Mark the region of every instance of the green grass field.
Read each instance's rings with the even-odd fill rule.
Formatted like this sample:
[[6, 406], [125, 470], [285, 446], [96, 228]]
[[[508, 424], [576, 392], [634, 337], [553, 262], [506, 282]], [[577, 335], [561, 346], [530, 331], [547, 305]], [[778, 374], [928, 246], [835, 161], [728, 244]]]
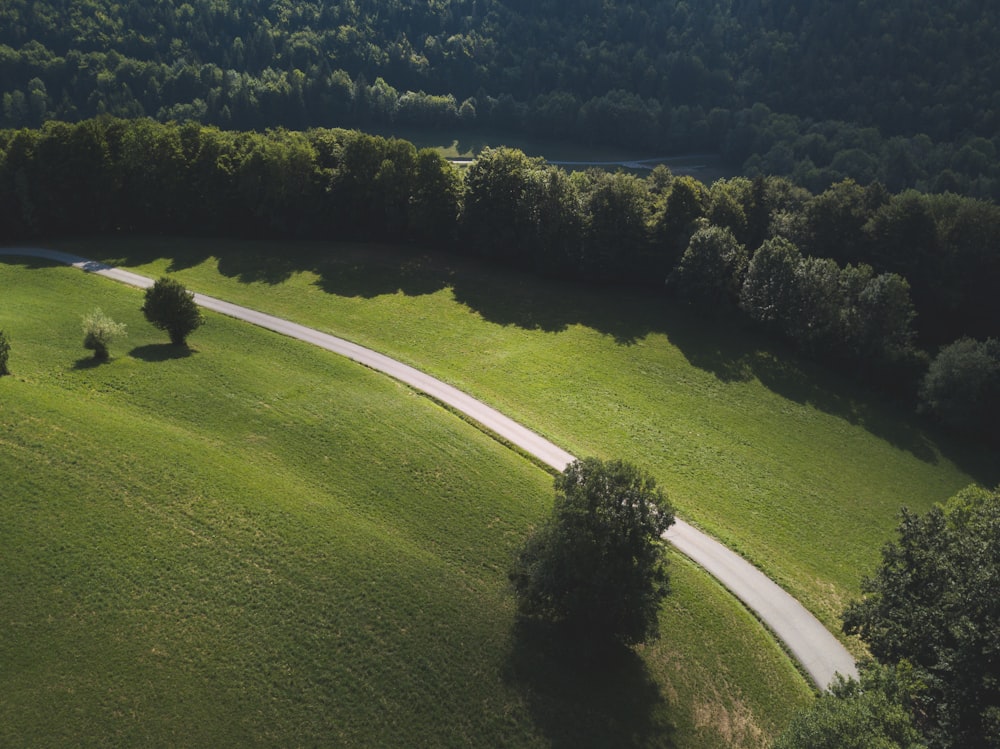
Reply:
[[[663, 639], [599, 667], [583, 668], [513, 634], [512, 603], [504, 574], [510, 555], [551, 504], [551, 477], [426, 398], [333, 355], [214, 314], [192, 337], [190, 352], [175, 350], [140, 315], [141, 293], [110, 281], [41, 262], [2, 259], [0, 325], [12, 338], [11, 375], [0, 383], [0, 746], [70, 746], [763, 746], [810, 695], [804, 681], [762, 628], [713, 581], [680, 558], [673, 563], [674, 593], [663, 609]], [[96, 305], [129, 328], [129, 337], [112, 345], [112, 361], [94, 366], [82, 346], [79, 318]], [[275, 304], [269, 293], [296, 296], [295, 285], [264, 285], [258, 307]], [[211, 278], [211, 262], [189, 270]]]
[[281, 244], [160, 239], [72, 242], [61, 245], [87, 256], [108, 259], [154, 276], [168, 270], [193, 288], [332, 332], [406, 361], [473, 393], [578, 455], [629, 458], [653, 471], [684, 516], [748, 557], [837, 630], [839, 612], [877, 561], [879, 548], [891, 536], [902, 504], [921, 511], [976, 480], [986, 483], [1000, 481], [992, 456], [933, 434], [910, 411], [854, 387], [849, 381], [797, 360], [736, 323], [704, 321], [658, 298], [549, 282], [464, 261], [391, 248], [337, 244], [301, 245], [290, 251]]

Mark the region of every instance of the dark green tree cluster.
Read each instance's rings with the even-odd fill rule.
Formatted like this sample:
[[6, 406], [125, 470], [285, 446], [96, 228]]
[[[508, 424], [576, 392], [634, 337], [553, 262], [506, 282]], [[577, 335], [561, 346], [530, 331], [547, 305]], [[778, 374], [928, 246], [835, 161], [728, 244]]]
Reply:
[[663, 535], [674, 522], [673, 509], [653, 478], [629, 463], [590, 458], [573, 462], [555, 480], [556, 496], [552, 516], [536, 529], [517, 556], [509, 575], [517, 597], [518, 614], [523, 620], [553, 628], [589, 646], [600, 647], [615, 642], [630, 646], [659, 637], [658, 615], [661, 602], [669, 590]]
[[77, 233], [154, 232], [303, 237], [362, 237], [401, 240], [438, 234], [446, 241], [454, 234], [461, 198], [460, 176], [436, 151], [419, 152], [409, 143], [340, 130], [297, 132], [274, 130], [263, 134], [220, 130], [191, 123], [183, 125], [101, 118], [74, 124], [50, 122], [39, 130], [0, 131], [0, 225], [6, 238]]
[[906, 187], [1000, 197], [998, 111], [994, 94], [1000, 44], [1000, 9], [970, 0], [877, 0], [849, 7], [838, 1], [710, 0], [697, 5], [640, 0], [614, 2], [547, 0], [527, 4], [518, 0], [356, 0], [340, 3], [267, 0], [141, 0], [9, 0], [0, 6], [0, 125], [38, 127], [48, 119], [76, 120], [106, 114], [204, 123], [242, 129], [388, 125], [463, 129], [480, 127], [667, 151], [712, 149], [755, 174], [788, 174], [815, 191], [848, 177], [865, 185], [877, 179], [895, 191]]
[[1000, 420], [1000, 340], [990, 338], [985, 341], [964, 338], [942, 348], [931, 364], [923, 381], [920, 395], [922, 407], [946, 425], [956, 430], [995, 438]]
[[[897, 393], [917, 393], [926, 355], [965, 336], [983, 341], [1000, 335], [1000, 209], [983, 200], [910, 191], [892, 195], [877, 183], [865, 186], [845, 180], [816, 195], [783, 178], [732, 178], [708, 186], [659, 166], [645, 177], [594, 170], [570, 173], [510, 149], [487, 149], [464, 172], [433, 150], [417, 150], [411, 143], [344, 130], [238, 132], [197, 125], [100, 118], [73, 124], [51, 122], [38, 130], [0, 131], [0, 238], [7, 241], [38, 236], [124, 232], [381, 240], [426, 243], [554, 277], [664, 289], [696, 307], [717, 314], [741, 314], [810, 355]], [[956, 357], [943, 351], [930, 385], [923, 388], [928, 411], [961, 429], [963, 421], [941, 396], [958, 359], [972, 366], [982, 355]], [[992, 413], [993, 374], [986, 373], [983, 388], [967, 388], [969, 412]]]
[[877, 571], [862, 581], [863, 598], [850, 604], [843, 614], [844, 631], [861, 637], [877, 661], [861, 665], [861, 681], [839, 681], [810, 708], [797, 716], [775, 745], [776, 749], [795, 749], [885, 747], [889, 749], [998, 749], [1000, 742], [1000, 492], [971, 487], [920, 516], [903, 509], [895, 540], [885, 544]]

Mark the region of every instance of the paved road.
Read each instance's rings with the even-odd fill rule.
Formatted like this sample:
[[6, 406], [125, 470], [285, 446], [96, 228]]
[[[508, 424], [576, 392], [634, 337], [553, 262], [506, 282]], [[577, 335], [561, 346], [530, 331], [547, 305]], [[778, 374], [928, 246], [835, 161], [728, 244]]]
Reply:
[[[717, 541], [679, 519], [665, 535], [676, 548], [704, 568], [750, 608], [779, 638], [820, 689], [829, 686], [836, 672], [857, 677], [854, 659], [835, 637], [796, 600], [744, 559]], [[203, 307], [318, 346], [346, 357], [401, 381], [464, 413], [491, 431], [559, 471], [575, 459], [572, 455], [478, 400], [420, 371], [373, 351], [344, 340], [295, 323], [207, 296], [196, 294], [195, 301]], [[153, 280], [144, 276], [58, 251], [32, 248], [0, 248], [0, 255], [42, 257], [141, 288], [152, 286]]]

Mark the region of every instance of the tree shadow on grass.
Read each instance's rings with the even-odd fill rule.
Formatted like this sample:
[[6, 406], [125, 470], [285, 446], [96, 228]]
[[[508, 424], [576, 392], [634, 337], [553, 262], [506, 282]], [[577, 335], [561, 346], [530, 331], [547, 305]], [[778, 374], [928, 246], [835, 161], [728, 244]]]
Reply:
[[632, 345], [654, 332], [663, 332], [660, 309], [664, 300], [644, 289], [622, 289], [617, 287], [560, 280], [541, 280], [527, 272], [469, 264], [455, 271], [452, 281], [455, 299], [489, 322], [504, 326], [513, 325], [524, 329], [548, 332], [561, 332], [574, 325], [580, 325], [612, 337], [619, 345]]
[[903, 393], [896, 397], [878, 393], [860, 382], [817, 363], [806, 360], [781, 343], [770, 340], [739, 318], [710, 321], [683, 318], [683, 311], [675, 309], [668, 327], [668, 336], [672, 344], [678, 347], [690, 364], [711, 373], [723, 382], [747, 382], [756, 379], [770, 391], [794, 403], [809, 406], [858, 426], [895, 447], [908, 452], [922, 462], [936, 464], [943, 454], [979, 480], [988, 475], [974, 449], [959, 446], [955, 440], [936, 432], [931, 424], [920, 418]]
[[88, 355], [77, 360], [73, 365], [73, 369], [78, 371], [85, 370], [95, 369], [103, 365], [108, 364], [113, 360], [110, 357], [105, 359], [98, 359], [91, 355]]
[[219, 254], [218, 263], [219, 272], [226, 277], [233, 278], [244, 284], [261, 283], [275, 285], [285, 282], [297, 272], [309, 267], [309, 260], [288, 254], [276, 254], [249, 248], [244, 252], [223, 252]]
[[454, 270], [439, 259], [420, 253], [408, 256], [400, 254], [388, 262], [385, 253], [368, 258], [351, 253], [334, 258], [328, 258], [316, 264], [315, 270], [319, 276], [315, 284], [326, 293], [344, 297], [370, 299], [383, 295], [402, 293], [408, 296], [420, 296], [434, 294], [452, 284]]
[[186, 345], [177, 345], [170, 343], [163, 343], [159, 344], [149, 344], [133, 348], [129, 353], [129, 356], [148, 362], [159, 362], [190, 357], [195, 351]]
[[518, 624], [515, 628], [512, 650], [508, 658], [506, 679], [522, 696], [535, 724], [545, 735], [554, 749], [575, 749], [583, 747], [620, 747], [624, 749], [644, 747], [674, 747], [674, 727], [667, 714], [668, 703], [641, 658], [629, 648], [615, 646], [595, 655], [585, 647], [558, 638], [555, 633], [536, 626]]
[[43, 258], [24, 255], [0, 255], [0, 264], [15, 266], [19, 266], [28, 270], [35, 270], [44, 268], [63, 267], [63, 263], [56, 261]]

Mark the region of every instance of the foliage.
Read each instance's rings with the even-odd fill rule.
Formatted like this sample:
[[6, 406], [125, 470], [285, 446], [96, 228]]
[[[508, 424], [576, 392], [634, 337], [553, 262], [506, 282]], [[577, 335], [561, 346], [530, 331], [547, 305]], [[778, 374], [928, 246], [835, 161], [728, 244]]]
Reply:
[[848, 177], [866, 185], [877, 179], [895, 191], [910, 187], [990, 197], [1000, 196], [992, 75], [1000, 39], [997, 11], [965, 0], [944, 4], [921, 0], [867, 2], [847, 18], [830, 2], [772, 3], [705, 1], [693, 13], [687, 5], [635, 0], [613, 3], [547, 1], [464, 0], [328, 3], [237, 0], [231, 3], [121, 0], [85, 0], [67, 10], [60, 0], [8, 0], [0, 10], [0, 126], [36, 128], [48, 120], [76, 120], [106, 113], [256, 130], [326, 126], [391, 126], [519, 131], [666, 152], [719, 150], [752, 175], [783, 173], [817, 191]]
[[673, 510], [651, 476], [622, 460], [605, 462], [593, 457], [573, 462], [555, 481], [556, 498], [552, 516], [531, 535], [519, 553], [510, 572], [521, 619], [552, 624], [596, 646], [615, 641], [631, 646], [658, 637], [658, 610], [669, 589], [663, 534], [674, 521]]
[[518, 150], [507, 148], [485, 149], [469, 168], [465, 176], [466, 192], [464, 219], [465, 237], [474, 254], [522, 265], [530, 265], [535, 255], [543, 250], [539, 242], [538, 209], [546, 168], [542, 159], [528, 157]]
[[10, 374], [9, 365], [8, 365], [11, 346], [9, 337], [5, 331], [0, 328], [0, 376], [8, 375]]
[[753, 320], [778, 332], [789, 333], [789, 317], [794, 314], [793, 293], [797, 268], [802, 261], [802, 256], [797, 247], [787, 239], [777, 237], [765, 241], [754, 254], [749, 263], [744, 282], [740, 292], [740, 306]]
[[113, 341], [126, 336], [126, 325], [114, 321], [99, 308], [96, 308], [82, 318], [82, 327], [84, 334], [84, 348], [94, 352], [93, 356], [95, 360], [103, 361], [109, 359], [109, 348]]
[[860, 681], [837, 675], [837, 681], [815, 701], [811, 707], [798, 713], [773, 745], [771, 749], [919, 749], [923, 746], [921, 734], [914, 725], [908, 709], [909, 698], [899, 676], [891, 669], [870, 663], [861, 667]]
[[159, 329], [167, 331], [173, 345], [183, 345], [190, 334], [204, 323], [204, 319], [194, 300], [194, 295], [185, 289], [181, 283], [168, 277], [162, 277], [145, 291], [144, 303], [141, 310], [148, 321]]
[[[663, 167], [644, 177], [595, 171], [571, 174], [513, 149], [489, 149], [463, 172], [432, 151], [418, 151], [411, 143], [343, 130], [232, 132], [208, 127], [101, 118], [72, 125], [48, 122], [42, 129], [0, 132], [0, 190], [11, 198], [0, 202], [2, 239], [129, 232], [294, 238], [361, 239], [443, 246], [553, 277], [662, 289], [688, 250], [696, 231], [728, 230], [749, 257], [747, 293], [742, 251], [718, 262], [694, 263], [702, 254], [693, 251], [671, 285], [682, 295], [703, 299], [709, 309], [720, 299], [740, 302], [750, 317], [793, 343], [802, 352], [907, 398], [914, 395], [926, 361], [920, 350], [968, 336], [996, 338], [1000, 320], [1000, 206], [954, 195], [888, 194], [881, 186], [843, 182], [814, 197], [784, 178], [732, 179], [706, 187], [690, 176], [676, 177]], [[781, 239], [797, 247], [800, 256], [771, 281], [761, 276], [774, 249], [765, 243]]]
[[746, 246], [739, 244], [730, 229], [716, 226], [709, 226], [695, 231], [679, 263], [668, 279], [668, 285], [680, 297], [714, 313], [721, 309], [734, 306], [747, 268]]
[[843, 615], [845, 632], [860, 635], [880, 663], [912, 669], [914, 717], [932, 747], [998, 747], [1000, 718], [1000, 585], [1000, 492], [970, 487], [952, 498], [945, 506], [933, 508], [921, 516], [903, 509], [897, 539], [885, 545], [877, 572], [862, 581], [863, 598], [850, 604]]
[[964, 338], [942, 348], [933, 360], [923, 381], [920, 394], [922, 407], [950, 427], [993, 437], [1000, 419], [1000, 340], [988, 339], [984, 342]]

